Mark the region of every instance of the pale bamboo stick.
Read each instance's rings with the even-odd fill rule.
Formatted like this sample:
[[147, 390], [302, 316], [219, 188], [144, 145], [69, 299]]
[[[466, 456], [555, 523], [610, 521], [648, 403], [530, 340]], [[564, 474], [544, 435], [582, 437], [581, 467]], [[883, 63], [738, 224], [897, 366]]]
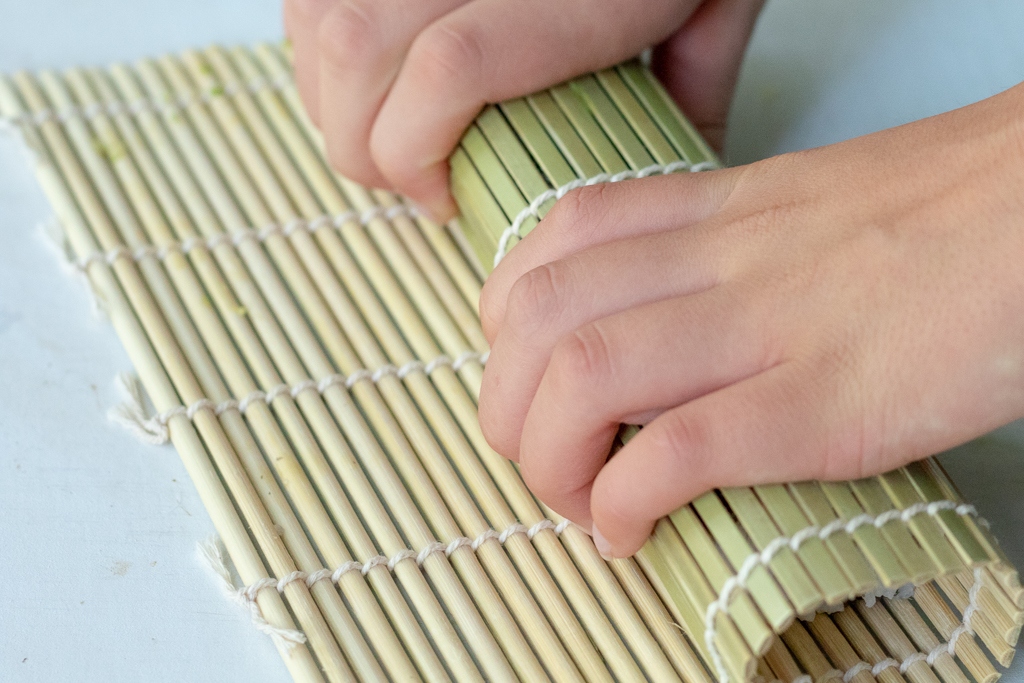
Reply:
[[[399, 317], [411, 310], [400, 306], [404, 299], [384, 294], [383, 298], [391, 305], [387, 313], [377, 303], [377, 293], [390, 283], [377, 281], [373, 290], [358, 276], [360, 270], [337, 241], [337, 235], [330, 229], [317, 230], [317, 236], [331, 259], [336, 271], [359, 301], [362, 310], [378, 336], [387, 347], [393, 362], [402, 365], [415, 358], [390, 320], [391, 316]], [[607, 673], [572, 613], [564, 603], [559, 592], [528, 542], [519, 535], [513, 535], [506, 544], [516, 558], [521, 571], [535, 593], [547, 596], [546, 608], [550, 617], [550, 602], [562, 603], [553, 618], [563, 639], [567, 638], [577, 662], [594, 681]], [[503, 529], [514, 523], [515, 518], [502, 501], [493, 484], [486, 475], [477, 473], [469, 478], [477, 498], [496, 528]], [[279, 104], [273, 99], [267, 107], [279, 133], [289, 144], [289, 149], [308, 173], [308, 163], [313, 154], [303, 144], [295, 144], [297, 130], [290, 126], [287, 118], [274, 115]], [[430, 381], [418, 373], [414, 373], [405, 379], [422, 403], [435, 418], [445, 414], [444, 407], [431, 397]], [[466, 452], [457, 428], [447, 427], [440, 434], [448, 436], [447, 446], [455, 452]], [[370, 261], [379, 272], [385, 270], [382, 262], [374, 262], [376, 254], [371, 247], [363, 250], [360, 260], [364, 269]], [[439, 368], [433, 375], [448, 377], [448, 385], [464, 391], [450, 368]], [[440, 353], [438, 348], [419, 344], [420, 357], [433, 357]], [[354, 225], [349, 240], [365, 239], [360, 227]], [[310, 179], [316, 187], [318, 181], [331, 187], [326, 175], [314, 176]], [[335, 211], [345, 210], [339, 195], [334, 206], [328, 205]], [[409, 335], [414, 339], [429, 339], [429, 333], [424, 329], [421, 336]], [[478, 493], [482, 486], [485, 494]]]
[[815, 681], [822, 682], [824, 677], [838, 670], [818, 646], [804, 627], [804, 622], [798, 620], [780, 636], [788, 649], [794, 656], [802, 668], [810, 674]]
[[[466, 533], [477, 537], [489, 528], [431, 435], [431, 429], [438, 433], [450, 452], [471, 454], [467, 444], [425, 375], [416, 373], [405, 377], [405, 381], [430, 423], [429, 428], [421, 419], [396, 378], [378, 383], [391, 402], [408, 403], [401, 422], [407, 430], [412, 428], [418, 435], [416, 451], [438, 485]], [[339, 316], [350, 339], [359, 347], [362, 360], [373, 367], [388, 362], [359, 317], [360, 313], [368, 319], [379, 335], [382, 329], [391, 346], [399, 345], [401, 355], [394, 360], [400, 365], [409, 362], [413, 357], [367, 283], [359, 276], [360, 270], [342, 246], [332, 228], [324, 227], [316, 232], [320, 243], [360, 307], [358, 314], [346, 294], [336, 293], [328, 298], [333, 308], [343, 304], [350, 308]], [[531, 639], [535, 648], [545, 651], [558, 644], [558, 639], [532, 601], [509, 597], [510, 606], [519, 620], [540, 629]], [[513, 594], [527, 595], [525, 586], [508, 574], [515, 571], [501, 552], [496, 538], [484, 543], [478, 551], [490, 571], [500, 572]], [[268, 91], [261, 91], [260, 95], [278, 134], [286, 141], [294, 138], [297, 131], [274, 116], [276, 102]], [[313, 218], [321, 210], [299, 181], [289, 183], [292, 195], [308, 217]], [[208, 55], [228, 89], [236, 91], [238, 84], [219, 51], [211, 50]], [[275, 144], [269, 131], [260, 130], [260, 122], [252, 112], [245, 117], [267, 151]], [[547, 659], [567, 677], [575, 667], [557, 652], [547, 653]], [[291, 144], [290, 152], [300, 158], [309, 151]], [[400, 468], [413, 466], [409, 458], [400, 458], [396, 463]], [[258, 77], [258, 72], [249, 71], [244, 74], [249, 82]], [[420, 476], [416, 471], [405, 475], [407, 479]], [[236, 52], [236, 62], [244, 57]], [[503, 520], [511, 525], [511, 518]]]
[[[1009, 666], [1015, 653], [1014, 645], [1006, 641], [993, 623], [993, 617], [999, 613], [998, 607], [979, 590], [978, 595], [978, 608], [971, 617], [971, 627], [988, 650], [1003, 667]], [[955, 576], [938, 577], [935, 582], [955, 608], [963, 615], [970, 604], [969, 589]], [[973, 580], [973, 572], [964, 574]]]
[[[164, 113], [184, 151], [191, 154], [197, 181], [181, 161], [162, 127], [153, 118], [141, 117], [147, 138], [195, 220], [195, 224], [207, 237], [221, 233], [217, 219], [200, 193], [198, 183], [206, 187], [224, 215], [229, 215], [234, 205], [223, 201], [227, 194], [199, 146], [185, 127], [179, 113], [169, 110]], [[246, 334], [248, 326], [237, 323], [232, 330], [249, 362], [264, 370], [261, 383], [267, 389], [280, 379], [260, 344], [267, 344], [273, 349], [276, 363], [282, 363], [289, 372], [302, 372], [297, 360], [289, 357], [290, 347], [261, 293], [250, 279], [237, 251], [231, 245], [222, 244], [215, 249], [215, 256], [241, 299], [240, 315], [225, 319], [242, 323], [242, 316], [248, 317], [258, 329], [260, 340]], [[331, 489], [324, 501], [356, 555], [364, 560], [379, 552], [338, 485], [319, 447], [304, 420], [287, 409], [288, 403], [279, 399], [282, 420], [304, 463], [314, 474], [319, 473]], [[448, 676], [418, 625], [417, 621], [386, 567], [376, 565], [366, 574], [425, 679], [444, 681]], [[343, 564], [347, 553], [331, 522], [323, 519], [322, 508], [314, 506], [302, 511], [313, 532], [320, 532], [316, 540], [329, 562]], [[114, 67], [114, 76], [129, 102], [139, 101], [142, 95], [132, 76], [126, 69]], [[261, 283], [279, 303], [288, 299], [282, 290], [275, 288], [271, 269], [270, 276], [261, 278]], [[416, 578], [410, 578], [416, 605], [429, 600]], [[428, 624], [433, 632], [444, 637], [453, 637], [445, 622]], [[218, 282], [207, 282], [208, 289], [221, 295], [218, 299], [231, 296], [230, 291]], [[403, 561], [396, 568], [397, 576], [415, 577]], [[301, 486], [304, 477], [284, 477], [285, 486]], [[158, 77], [151, 65], [144, 64], [143, 69], [158, 84]], [[263, 267], [260, 272], [267, 276], [268, 269], [258, 257], [250, 260]], [[311, 399], [305, 391], [299, 402], [310, 406]], [[294, 500], [314, 502], [312, 497], [299, 496]], [[291, 468], [295, 475], [302, 470]]]
[[[879, 580], [872, 568], [867, 557], [857, 547], [849, 534], [837, 533], [828, 537], [824, 542], [851, 581], [854, 595], [860, 595], [876, 587]], [[824, 528], [840, 519], [817, 482], [799, 482], [786, 485], [787, 489], [812, 523], [820, 528]]]
[[[832, 615], [831, 619], [840, 629], [848, 641], [856, 650], [862, 660], [874, 667], [888, 660], [896, 661], [899, 665], [902, 660], [896, 660], [895, 655], [891, 656], [878, 642], [864, 623], [858, 616], [853, 606], [849, 605], [844, 609]], [[906, 683], [897, 666], [887, 666], [880, 671], [876, 677], [880, 683]]]
[[[884, 605], [915, 644], [918, 650], [923, 653], [930, 653], [941, 644], [939, 637], [925, 622], [909, 600], [889, 600], [885, 599]], [[941, 652], [931, 665], [939, 676], [947, 683], [965, 683], [969, 680], [948, 652]]]
[[734, 680], [748, 680], [753, 674], [756, 665], [755, 658], [747, 646], [729, 615], [719, 610], [715, 615], [716, 636], [714, 640], [714, 646], [721, 663], [715, 662], [715, 653], [710, 650], [711, 644], [705, 642], [705, 616], [711, 603], [717, 598], [673, 526], [668, 520], [663, 518], [656, 525], [652, 536], [653, 550], [659, 555], [670, 575], [674, 576], [680, 593], [676, 599], [685, 600], [690, 609], [683, 612], [691, 639], [704, 644], [702, 650], [718, 669], [722, 664]]
[[[239, 125], [228, 106], [214, 107], [223, 128], [232, 132], [235, 148], [251, 170], [260, 162], [250, 131], [292, 192], [310, 219], [320, 215], [320, 210], [291, 166], [288, 158], [266, 126], [247, 92], [241, 89], [223, 55], [212, 51], [212, 64], [221, 81], [214, 81], [205, 64], [193, 53], [185, 57], [194, 79], [204, 79], [201, 89], [231, 88], [248, 130]], [[536, 680], [546, 675], [482, 571], [472, 550], [462, 546], [450, 556], [508, 652], [509, 659], [524, 678]], [[335, 316], [345, 328], [349, 338], [358, 337], [364, 350], [364, 361], [368, 360], [375, 365], [384, 365], [384, 359], [345, 292], [333, 277], [328, 265], [317, 250], [309, 233], [301, 230], [290, 237]], [[395, 440], [391, 448], [392, 460], [403, 472], [406, 482], [440, 538], [454, 538], [461, 535], [439, 495], [418, 463], [408, 443], [403, 440]], [[377, 384], [392, 408], [419, 447], [436, 449], [432, 434], [396, 376], [382, 378]], [[380, 402], [369, 383], [361, 383], [355, 391], [365, 386], [371, 392], [360, 401], [380, 434], [401, 434], [400, 429]], [[283, 224], [299, 219], [281, 190], [274, 182], [263, 182], [260, 194], [271, 199], [271, 205], [277, 207], [275, 218]], [[342, 360], [338, 361], [343, 372], [350, 373], [358, 369]], [[543, 646], [542, 638], [537, 640], [538, 645]], [[370, 348], [369, 359], [365, 355]]]
[[[943, 599], [935, 585], [930, 583], [916, 587], [913, 600], [920, 606], [933, 626], [947, 642], [952, 636], [953, 632], [962, 622]], [[979, 683], [992, 683], [1000, 676], [970, 633], [962, 633], [956, 640], [954, 646], [957, 657]]]
[[[818, 586], [826, 603], [835, 605], [854, 596], [854, 587], [851, 580], [833, 558], [822, 540], [812, 536], [801, 544], [796, 554], [801, 563]], [[771, 517], [781, 535], [791, 538], [804, 529], [812, 525], [784, 485], [761, 485], [753, 488], [755, 494]]]
[[[323, 392], [327, 405], [311, 392], [300, 393], [299, 404], [357, 507], [386, 554], [392, 557], [407, 547], [358, 462], [374, 466], [386, 459], [345, 389], [335, 385]], [[322, 377], [334, 372], [317, 339], [310, 333], [303, 318], [290, 299], [294, 295], [307, 302], [318, 300], [312, 285], [300, 272], [284, 236], [274, 235], [264, 244], [282, 269], [292, 274], [290, 291], [286, 293], [261, 247], [246, 240], [239, 249], [262, 285], [275, 287], [280, 293], [269, 298], [279, 317], [285, 316], [284, 329], [313, 376]], [[470, 680], [480, 677], [476, 666], [414, 561], [402, 560], [394, 566], [400, 581], [410, 586], [409, 592], [429, 630], [437, 630], [434, 642], [458, 677]], [[424, 569], [436, 579], [438, 592], [448, 600], [452, 615], [464, 626], [473, 625], [462, 634], [477, 645], [485, 666], [497, 677], [512, 675], [508, 665], [445, 559], [434, 554], [424, 562]], [[247, 181], [204, 109], [193, 100], [185, 110], [227, 180], [236, 199], [256, 214], [252, 223], [265, 226], [270, 221], [262, 200]], [[211, 194], [216, 209], [230, 232], [247, 229], [248, 225], [226, 190], [219, 197]], [[181, 68], [172, 58], [161, 59], [162, 74], [172, 80], [177, 98], [192, 94]], [[327, 469], [313, 477], [323, 497], [340, 500], [342, 491]], [[432, 541], [423, 520], [399, 514], [395, 516], [413, 526], [413, 544], [420, 548]], [[292, 371], [284, 375], [289, 385], [309, 379], [298, 358], [291, 357]], [[155, 70], [144, 69], [141, 75], [155, 97], [165, 96]], [[387, 484], [396, 498], [389, 503], [413, 508], [407, 493], [393, 482]], [[362, 459], [357, 461], [334, 421], [336, 416]], [[187, 155], [191, 164], [203, 157], [203, 165], [210, 163], [199, 150]], [[184, 119], [169, 122], [175, 134], [186, 125]], [[326, 323], [325, 317], [313, 322]]]
[[644, 573], [632, 558], [612, 560], [609, 565], [620, 583], [679, 674], [687, 683], [711, 683], [706, 671], [697, 658], [696, 654], [672, 623], [672, 619], [663, 603], [658, 597]]
[[[713, 491], [701, 496], [691, 504], [719, 546], [735, 574], [755, 551], [722, 502]], [[767, 567], [759, 564], [751, 573], [747, 581], [747, 589], [776, 634], [781, 633], [793, 623], [796, 613], [787, 596]]]
[[[577, 529], [568, 529], [563, 535], [563, 539], [569, 538], [572, 544], [574, 539], [578, 562], [582, 561], [591, 565], [585, 571], [586, 575], [605, 573], [606, 577], [599, 576], [590, 583], [600, 593], [607, 610], [609, 605], [617, 616], [616, 623], [626, 626], [627, 641], [632, 647], [641, 648], [637, 653], [638, 660], [648, 662], [664, 670], [666, 661], [632, 607], [613, 583], [604, 563], [598, 559], [590, 540]], [[369, 202], [361, 188], [346, 188], [353, 192], [363, 193], [356, 198], [356, 208], [363, 210], [376, 205], [361, 202]], [[479, 433], [475, 413], [469, 405], [473, 417], [459, 422], [472, 433]], [[288, 97], [288, 101], [296, 117], [302, 118], [304, 123], [308, 124], [292, 97]], [[286, 89], [285, 95], [294, 95], [293, 89]], [[393, 311], [395, 306], [389, 302], [389, 306]], [[483, 444], [483, 448], [489, 451], [489, 447]], [[280, 75], [282, 71], [277, 71], [274, 75]], [[520, 488], [522, 482], [517, 482]]]
[[[399, 230], [398, 234], [410, 252], [415, 251], [411, 244], [418, 244], [424, 240], [446, 271], [448, 277], [461, 294], [471, 310], [477, 311], [481, 286], [481, 278], [474, 266], [460, 249], [453, 234], [458, 228], [451, 226], [445, 227], [423, 216], [417, 216], [415, 220], [418, 230]], [[390, 208], [400, 203], [398, 198], [389, 192], [382, 190], [373, 190], [373, 197], [382, 206]], [[415, 252], [426, 254], [422, 246], [416, 246]]]
[[[857, 600], [852, 607], [867, 624], [893, 658], [902, 664], [919, 651], [880, 601], [876, 601], [872, 607], [868, 607], [863, 600]], [[909, 664], [904, 672], [912, 683], [939, 683], [935, 672], [925, 661], [919, 659]], [[958, 683], [959, 679], [967, 680], [961, 672], [960, 677], [952, 680], [944, 678], [947, 683]], [[947, 657], [946, 664], [950, 663]]]
[[[669, 518], [711, 584], [716, 594], [720, 595], [726, 583], [734, 574], [721, 554], [717, 545], [700, 522], [691, 506], [687, 505], [671, 514]], [[728, 611], [755, 656], [763, 656], [771, 645], [775, 635], [757, 609], [747, 591], [736, 591], [730, 601]]]
[[[113, 221], [102, 210], [102, 200], [79, 177], [80, 173], [62, 137], [54, 136], [59, 161], [65, 169], [77, 198], [83, 205], [94, 231], [108, 250], [120, 243], [115, 225], [120, 224], [123, 230], [137, 240], [141, 233], [127, 207], [117, 194], [113, 177], [91, 145], [90, 135], [82, 120], [72, 117], [67, 124], [67, 130], [106, 202], [106, 208]], [[222, 475], [274, 568], [282, 576], [296, 570], [295, 566], [240, 464], [219, 422], [210, 412], [204, 410], [193, 417]], [[120, 274], [130, 301], [140, 318], [182, 398], [190, 404], [204, 396], [158, 307], [132, 265], [127, 265]], [[291, 603], [329, 680], [346, 680], [351, 678], [351, 672], [327, 625], [313, 602], [305, 585], [292, 582]], [[43, 87], [59, 109], [67, 110], [74, 106], [56, 75], [45, 71], [42, 75]], [[153, 259], [145, 259], [140, 265], [150, 283], [166, 285], [166, 280], [160, 278], [160, 264]], [[22, 85], [23, 92], [32, 92], [33, 85], [27, 78]], [[181, 323], [188, 319], [182, 311], [174, 317]]]
[[[122, 113], [116, 121], [120, 134], [114, 131], [106, 117], [101, 114], [92, 119], [104, 149], [128, 148], [132, 158], [109, 155], [154, 245], [162, 248], [176, 243], [170, 228], [162, 219], [161, 208], [179, 235], [191, 237], [196, 234], [187, 215], [154, 161], [131, 117]], [[169, 274], [230, 387], [232, 394], [212, 379], [203, 379], [205, 394], [218, 403], [233, 396], [246, 396], [258, 389], [222, 323], [210, 305], [205, 292], [184, 254], [170, 250], [165, 262]], [[387, 668], [395, 678], [416, 677], [416, 672], [362, 577], [356, 573], [348, 573], [339, 581]], [[301, 570], [310, 574], [322, 566], [302, 527], [285, 500], [258, 451], [240, 447], [239, 453], [254, 455], [244, 462], [264, 501]], [[362, 678], [378, 679], [380, 668], [357, 627], [349, 624], [347, 611], [335, 590], [320, 581], [311, 589], [346, 653]], [[254, 332], [238, 310], [240, 306], [216, 271], [208, 251], [195, 249], [189, 256], [211, 285], [210, 294], [224, 318], [234, 320], [234, 328], [241, 328], [246, 345], [254, 345]], [[286, 456], [292, 470], [299, 468], [289, 445], [265, 403], [255, 402], [247, 409], [247, 417], [265, 453], [277, 453], [278, 470]], [[290, 495], [303, 501], [297, 508], [308, 511], [312, 505], [319, 512], [302, 515], [314, 538], [336, 534], [311, 486], [303, 478], [292, 475], [281, 478], [306, 484], [297, 490], [294, 483]], [[82, 106], [89, 107], [96, 102], [81, 72], [73, 71], [68, 76]], [[102, 73], [94, 72], [90, 80], [108, 106], [123, 105]], [[339, 566], [351, 559], [338, 538], [336, 543], [322, 543], [324, 555], [332, 566]], [[268, 380], [264, 387], [280, 384], [275, 372], [257, 357], [257, 368]], [[147, 184], [159, 199], [159, 205], [148, 193]], [[138, 176], [136, 164], [141, 168], [146, 183]], [[288, 413], [298, 416], [293, 407]]]
[[[812, 579], [792, 549], [784, 546], [770, 561], [769, 568], [784, 591], [798, 614], [809, 614], [826, 602], [820, 589]], [[721, 495], [739, 521], [750, 540], [758, 551], [763, 551], [769, 543], [783, 535], [757, 499], [752, 489], [738, 487], [722, 489]]]
[[[544, 518], [531, 497], [524, 490], [521, 481], [507, 461], [493, 453], [482, 439], [476, 419], [475, 408], [472, 402], [450, 393], [445, 398], [455, 396], [461, 403], [448, 402], [460, 424], [470, 437], [478, 453], [482, 452], [488, 456], [485, 462], [520, 519], [528, 526]], [[591, 629], [591, 634], [599, 643], [604, 642], [602, 649], [607, 658], [616, 646], [614, 630], [600, 626], [596, 629]], [[324, 188], [328, 196], [321, 195], [320, 198], [332, 213], [347, 210], [347, 205], [336, 192], [332, 194], [328, 188]], [[261, 54], [261, 60], [271, 71], [271, 76], [277, 79], [286, 73], [273, 54], [263, 50]], [[589, 539], [578, 530], [571, 527], [563, 534], [563, 538], [569, 537], [582, 547], [588, 548], [591, 555], [596, 558], [596, 554]], [[364, 265], [373, 258], [368, 249], [360, 250], [358, 242], [362, 237], [361, 232], [347, 233], [343, 226], [342, 235], [351, 242], [356, 242], [356, 252]], [[552, 547], [553, 535], [546, 531], [535, 536], [534, 540], [543, 555], [547, 552], [556, 552], [557, 545]], [[294, 99], [294, 89], [289, 85], [284, 91], [289, 108], [296, 118], [304, 119], [300, 106]], [[568, 579], [578, 587], [571, 592], [586, 600], [586, 588], [578, 583], [579, 579], [569, 574], [563, 573], [559, 578], [564, 590]], [[364, 194], [357, 197], [355, 208], [365, 210], [374, 206], [361, 188], [355, 188]], [[623, 617], [620, 623], [631, 624], [642, 624], [632, 608], [632, 619], [628, 612], [623, 612]], [[374, 285], [378, 292], [388, 291], [388, 282], [375, 281]], [[422, 342], [428, 336], [406, 335], [412, 341]], [[591, 609], [584, 613], [585, 620], [588, 613], [608, 623], [603, 615], [597, 616]], [[444, 373], [439, 372], [433, 376], [434, 382], [443, 381]], [[431, 322], [441, 325], [450, 325], [449, 321], [439, 318]], [[392, 300], [386, 299], [391, 312], [398, 308]], [[670, 667], [662, 653], [657, 664], [664, 663]], [[565, 566], [560, 562], [551, 566], [558, 569]], [[615, 661], [624, 663], [629, 660], [621, 658]], [[650, 634], [643, 629], [646, 638], [650, 639]], [[602, 584], [598, 581], [594, 581], [597, 586]], [[574, 606], [580, 604], [574, 601]], [[589, 621], [594, 622], [592, 616]], [[391, 290], [395, 289], [392, 283]]]
[[[268, 577], [268, 573], [192, 423], [182, 414], [169, 420], [168, 427], [176, 447], [197, 489], [243, 580], [250, 584]], [[113, 324], [158, 411], [165, 411], [179, 404], [178, 395], [147, 335], [115, 278], [134, 266], [119, 261], [113, 268], [102, 261], [93, 261], [88, 270], [89, 280], [104, 303]], [[36, 131], [25, 127], [22, 132], [27, 143], [36, 155], [37, 175], [62, 224], [77, 257], [83, 260], [101, 249], [72, 197], [70, 189], [51, 159], [49, 151]], [[324, 680], [309, 649], [303, 645], [292, 645], [275, 638], [275, 644], [292, 676], [303, 683]], [[281, 595], [273, 591], [263, 590], [255, 597], [263, 616], [275, 628], [294, 629], [294, 623]], [[40, 133], [65, 157], [63, 165], [80, 181], [84, 181], [84, 174], [71, 157], [56, 122], [51, 120], [42, 124]], [[0, 103], [6, 116], [24, 115], [26, 111], [4, 78], [0, 78]], [[19, 75], [19, 85], [28, 96], [30, 111], [39, 113], [47, 106], [34, 83], [26, 74]], [[301, 595], [301, 588], [286, 596]]]
[[[966, 568], [965, 561], [972, 561], [972, 558], [963, 558], [950, 544], [944, 532], [932, 515], [916, 515], [905, 523], [915, 538], [928, 555], [936, 570], [930, 578], [943, 574], [959, 572]], [[876, 478], [896, 509], [904, 510], [925, 500], [914, 487], [905, 470], [901, 468], [881, 475]]]
[[764, 658], [779, 679], [784, 683], [792, 683], [804, 673], [785, 644], [781, 639], [776, 639]]
[[[850, 641], [844, 636], [830, 618], [824, 614], [817, 614], [813, 620], [808, 623], [808, 627], [816, 642], [838, 669], [844, 672], [850, 672], [861, 660]], [[844, 683], [873, 683], [874, 679], [870, 671], [862, 669], [848, 679], [843, 675]]]

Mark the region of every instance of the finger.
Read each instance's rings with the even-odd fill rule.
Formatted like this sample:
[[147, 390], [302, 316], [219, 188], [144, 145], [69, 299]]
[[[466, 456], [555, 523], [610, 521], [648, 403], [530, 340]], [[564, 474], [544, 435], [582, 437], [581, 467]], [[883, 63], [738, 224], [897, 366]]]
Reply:
[[555, 510], [585, 526], [590, 520], [590, 485], [603, 466], [619, 424], [656, 414], [756, 374], [777, 360], [774, 347], [760, 332], [759, 316], [743, 309], [725, 286], [701, 294], [669, 300], [634, 309], [595, 322], [566, 337], [555, 350], [527, 414], [522, 433], [520, 453], [521, 472], [533, 492]]
[[[480, 297], [480, 314], [485, 334], [492, 344], [503, 323], [509, 293], [514, 284], [529, 271], [589, 248], [633, 237], [688, 227], [710, 216], [720, 208], [729, 195], [740, 172], [737, 168], [691, 174], [680, 174], [589, 186], [569, 193], [555, 204], [542, 221], [504, 258], [485, 283]], [[688, 263], [695, 265], [691, 259], [684, 259]]]
[[319, 125], [319, 92], [317, 30], [321, 20], [336, 0], [285, 0], [283, 6], [283, 16], [286, 33], [292, 43], [294, 75], [295, 83], [307, 112], [314, 124]]
[[655, 50], [653, 65], [656, 74], [705, 139], [715, 149], [721, 151], [724, 141], [727, 118], [746, 48], [760, 11], [766, 0], [710, 0], [702, 5], [676, 33]]
[[[635, 307], [708, 289], [716, 283], [717, 258], [691, 232], [671, 231], [600, 245], [531, 270], [516, 282], [508, 297], [508, 312], [494, 341], [483, 379], [479, 415], [482, 428], [492, 447], [514, 460], [518, 457], [520, 437], [527, 412], [556, 345], [563, 338], [584, 325]], [[655, 337], [664, 338], [660, 330]], [[646, 312], [634, 317], [654, 314]]]
[[532, 92], [586, 72], [609, 66], [640, 52], [647, 45], [662, 40], [689, 15], [698, 0], [650, 0], [639, 13], [632, 1], [580, 2], [544, 0], [476, 0], [431, 25], [416, 38], [371, 133], [371, 150], [378, 167], [396, 188], [443, 219], [455, 213], [447, 188], [448, 172], [447, 159], [463, 133], [483, 105]]
[[322, 18], [316, 35], [319, 54], [318, 110], [328, 158], [335, 170], [359, 183], [388, 188], [389, 184], [370, 157], [369, 140], [372, 124], [412, 42], [420, 30], [469, 0], [397, 0], [385, 3], [374, 0], [345, 0], [334, 5]]
[[831, 401], [825, 387], [829, 385], [797, 362], [786, 362], [750, 378], [666, 412], [643, 429], [609, 461], [594, 480], [590, 498], [591, 513], [603, 555], [621, 557], [634, 553], [646, 541], [655, 521], [713, 488], [823, 478], [853, 478], [861, 476], [858, 425]]

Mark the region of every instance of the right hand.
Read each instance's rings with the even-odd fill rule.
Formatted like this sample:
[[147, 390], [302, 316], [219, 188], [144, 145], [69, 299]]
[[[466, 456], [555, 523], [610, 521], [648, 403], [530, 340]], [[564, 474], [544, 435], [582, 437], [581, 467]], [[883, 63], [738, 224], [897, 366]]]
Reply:
[[329, 160], [338, 172], [363, 184], [397, 190], [426, 209], [437, 220], [447, 220], [457, 212], [448, 190], [448, 157], [484, 104], [522, 96], [588, 72], [611, 66], [641, 52], [646, 46], [662, 44], [655, 54], [655, 67], [672, 94], [714, 146], [719, 144], [745, 46], [763, 0], [410, 0], [284, 0], [285, 31], [293, 43], [296, 83], [311, 119], [323, 131]]

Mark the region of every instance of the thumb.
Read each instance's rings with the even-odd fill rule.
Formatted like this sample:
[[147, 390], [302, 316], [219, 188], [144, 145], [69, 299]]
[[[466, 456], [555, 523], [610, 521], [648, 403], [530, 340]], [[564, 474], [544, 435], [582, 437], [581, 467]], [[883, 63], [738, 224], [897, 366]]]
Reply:
[[648, 538], [655, 522], [712, 488], [751, 485], [817, 478], [850, 478], [858, 476], [861, 460], [854, 448], [829, 452], [834, 443], [861, 444], [858, 438], [835, 440], [831, 430], [844, 419], [833, 411], [821, 385], [796, 363], [786, 363], [668, 411], [645, 427], [605, 465], [593, 482], [591, 508], [599, 549], [605, 556], [626, 557], [637, 551]]
[[708, 143], [717, 151], [722, 151], [727, 118], [745, 50], [760, 11], [766, 0], [707, 0], [674, 35], [657, 47], [654, 53], [653, 66], [656, 74]]

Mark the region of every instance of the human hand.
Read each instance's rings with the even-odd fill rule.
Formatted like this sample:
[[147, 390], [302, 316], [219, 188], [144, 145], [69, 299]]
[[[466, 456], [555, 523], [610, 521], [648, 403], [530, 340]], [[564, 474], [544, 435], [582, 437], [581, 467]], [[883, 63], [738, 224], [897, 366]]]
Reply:
[[[655, 521], [711, 488], [810, 479], [839, 480], [877, 474], [953, 446], [1024, 415], [1024, 85], [961, 110], [827, 147], [781, 156], [740, 168], [595, 185], [568, 194], [500, 264], [483, 287], [481, 317], [492, 348], [481, 391], [479, 420], [494, 449], [519, 462], [527, 485], [550, 507], [594, 532], [601, 554], [627, 557], [644, 543]], [[612, 440], [621, 422], [647, 425], [606, 463]]]
[[746, 43], [763, 0], [645, 0], [642, 5], [634, 0], [516, 0], [284, 0], [285, 29], [293, 45], [296, 82], [308, 113], [323, 133], [330, 162], [342, 174], [364, 184], [395, 189], [425, 208], [435, 219], [446, 220], [457, 213], [448, 190], [447, 158], [484, 104], [532, 93], [580, 74], [607, 67], [635, 55], [650, 45], [662, 43], [655, 55], [655, 68], [667, 78], [668, 88], [713, 145], [719, 142]]

